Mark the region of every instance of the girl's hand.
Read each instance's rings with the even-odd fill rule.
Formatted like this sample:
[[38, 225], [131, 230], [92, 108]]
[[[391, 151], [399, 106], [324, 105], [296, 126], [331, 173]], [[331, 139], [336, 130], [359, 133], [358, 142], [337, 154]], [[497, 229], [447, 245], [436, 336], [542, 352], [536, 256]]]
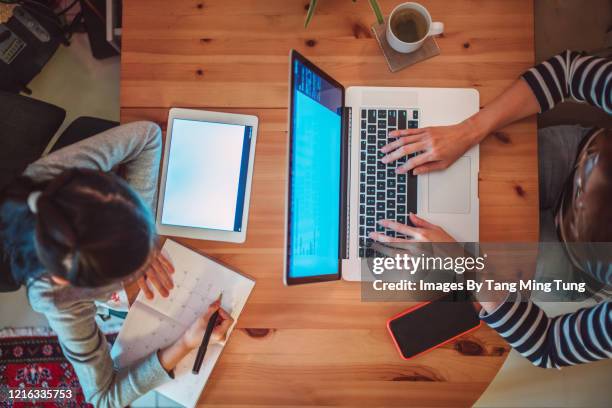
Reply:
[[161, 251], [157, 251], [152, 255], [151, 260], [144, 273], [137, 281], [138, 285], [148, 299], [152, 299], [154, 297], [154, 293], [148, 284], [150, 281], [162, 297], [168, 297], [170, 291], [174, 286], [173, 281], [171, 276], [174, 272], [174, 268], [172, 264]]
[[196, 319], [183, 335], [179, 339], [169, 346], [158, 351], [158, 357], [161, 364], [167, 372], [171, 372], [182, 359], [194, 349], [199, 347], [202, 341], [208, 323], [214, 312], [218, 310], [217, 325], [214, 329], [211, 338], [211, 342], [220, 342], [226, 339], [227, 333], [233, 322], [232, 317], [224, 310], [220, 306], [220, 300], [217, 300], [209, 306], [208, 310], [200, 317]]
[[468, 150], [480, 141], [482, 135], [476, 129], [469, 120], [452, 126], [427, 127], [416, 129], [397, 130], [389, 133], [389, 137], [397, 139], [380, 148], [382, 152], [387, 154], [380, 160], [384, 163], [389, 163], [397, 160], [402, 157], [415, 153], [419, 153], [397, 168], [396, 173], [406, 173], [412, 169], [415, 175], [422, 174], [432, 171], [446, 169], [451, 165]]
[[224, 341], [230, 328], [234, 321], [232, 317], [223, 309], [220, 306], [220, 299], [211, 304], [205, 313], [194, 321], [190, 327], [184, 334], [181, 340], [188, 349], [191, 349], [199, 347], [201, 343], [207, 326], [210, 319], [214, 312], [218, 310], [217, 324], [214, 329], [211, 338], [211, 342], [220, 342]]
[[440, 227], [433, 224], [411, 213], [409, 217], [414, 227], [406, 225], [390, 220], [380, 220], [378, 223], [384, 227], [392, 230], [411, 238], [405, 239], [391, 237], [379, 232], [374, 232], [370, 233], [369, 237], [378, 242], [408, 242], [412, 243], [419, 242], [456, 242], [454, 238], [447, 233]]

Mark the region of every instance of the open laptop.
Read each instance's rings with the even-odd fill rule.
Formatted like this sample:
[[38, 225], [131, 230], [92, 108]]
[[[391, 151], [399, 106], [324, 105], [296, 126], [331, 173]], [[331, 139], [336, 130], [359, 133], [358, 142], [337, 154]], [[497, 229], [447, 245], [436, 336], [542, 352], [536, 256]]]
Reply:
[[[479, 222], [478, 176], [479, 168], [479, 151], [476, 145], [446, 170], [419, 176], [395, 173], [395, 168], [405, 162], [407, 158], [387, 164], [382, 164], [380, 148], [389, 142], [388, 134], [391, 130], [457, 124], [479, 110], [479, 93], [473, 89], [386, 87], [344, 87], [293, 49], [290, 55], [290, 97], [287, 189], [285, 251], [285, 284], [295, 284], [340, 279], [361, 280], [361, 259], [373, 256], [369, 231], [384, 231], [376, 222], [380, 219], [393, 219], [402, 223], [409, 223], [408, 214], [412, 212], [442, 227], [460, 242], [478, 242]], [[395, 236], [393, 231], [386, 231], [390, 236]]]

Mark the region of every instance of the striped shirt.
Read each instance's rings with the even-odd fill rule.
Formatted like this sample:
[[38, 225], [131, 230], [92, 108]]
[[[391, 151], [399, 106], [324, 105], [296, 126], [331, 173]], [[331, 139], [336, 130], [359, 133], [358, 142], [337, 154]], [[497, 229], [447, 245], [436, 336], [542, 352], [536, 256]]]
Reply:
[[[513, 294], [493, 312], [488, 314], [483, 309], [480, 315], [481, 319], [498, 332], [511, 346], [537, 366], [545, 368], [553, 368], [584, 363], [612, 357], [612, 310], [609, 292], [599, 291], [605, 301], [593, 307], [581, 309], [575, 312], [550, 318], [536, 305], [530, 301], [521, 301], [520, 293]], [[596, 106], [612, 115], [612, 59], [585, 56], [577, 52], [565, 51], [530, 69], [522, 75], [538, 100], [541, 113], [551, 109], [556, 105], [570, 98]], [[587, 263], [588, 272], [602, 282], [609, 284], [612, 273], [612, 266], [608, 265]]]
[[567, 50], [528, 70], [522, 76], [533, 91], [539, 103], [541, 113], [551, 109], [556, 105], [570, 98], [596, 106], [612, 115], [612, 60], [608, 58], [603, 58], [591, 56], [585, 56], [577, 52]]
[[519, 291], [489, 315], [482, 309], [480, 313], [481, 319], [498, 332], [512, 347], [538, 367], [549, 368], [558, 368], [565, 366], [591, 362], [612, 357], [612, 309], [610, 300], [589, 308], [584, 308], [572, 313], [552, 317], [548, 317], [537, 305], [530, 301], [521, 301]]

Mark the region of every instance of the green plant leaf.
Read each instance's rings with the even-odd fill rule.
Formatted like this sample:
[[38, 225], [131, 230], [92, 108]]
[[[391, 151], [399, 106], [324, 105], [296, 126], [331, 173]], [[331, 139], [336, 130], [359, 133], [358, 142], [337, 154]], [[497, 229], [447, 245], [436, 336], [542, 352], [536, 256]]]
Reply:
[[370, 4], [376, 16], [377, 20], [379, 24], [383, 24], [384, 22], [384, 18], [382, 12], [378, 3], [377, 0], [370, 0]]
[[[377, 0], [369, 0], [370, 5], [376, 16], [377, 20], [379, 24], [384, 24], [384, 17], [381, 10]], [[305, 29], [309, 24], [313, 17], [318, 1], [319, 0], [310, 0], [310, 2], [304, 24]], [[354, 3], [358, 0], [352, 0]]]
[[306, 18], [304, 25], [305, 29], [308, 26], [314, 14], [314, 13], [318, 0], [310, 0], [310, 2], [307, 13]]

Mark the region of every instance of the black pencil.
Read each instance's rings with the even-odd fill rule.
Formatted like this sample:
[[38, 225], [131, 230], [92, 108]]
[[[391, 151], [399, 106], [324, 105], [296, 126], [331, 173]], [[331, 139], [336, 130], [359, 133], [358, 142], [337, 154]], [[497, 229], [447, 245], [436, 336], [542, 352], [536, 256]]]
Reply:
[[[211, 316], [207, 325], [202, 342], [199, 348], [194, 364], [192, 371], [193, 374], [199, 374], [200, 369], [206, 353], [210, 340], [213, 331], [216, 325], [219, 314], [219, 309], [217, 309]], [[222, 294], [219, 295], [219, 302], [221, 299]], [[219, 308], [221, 307], [219, 303]]]

